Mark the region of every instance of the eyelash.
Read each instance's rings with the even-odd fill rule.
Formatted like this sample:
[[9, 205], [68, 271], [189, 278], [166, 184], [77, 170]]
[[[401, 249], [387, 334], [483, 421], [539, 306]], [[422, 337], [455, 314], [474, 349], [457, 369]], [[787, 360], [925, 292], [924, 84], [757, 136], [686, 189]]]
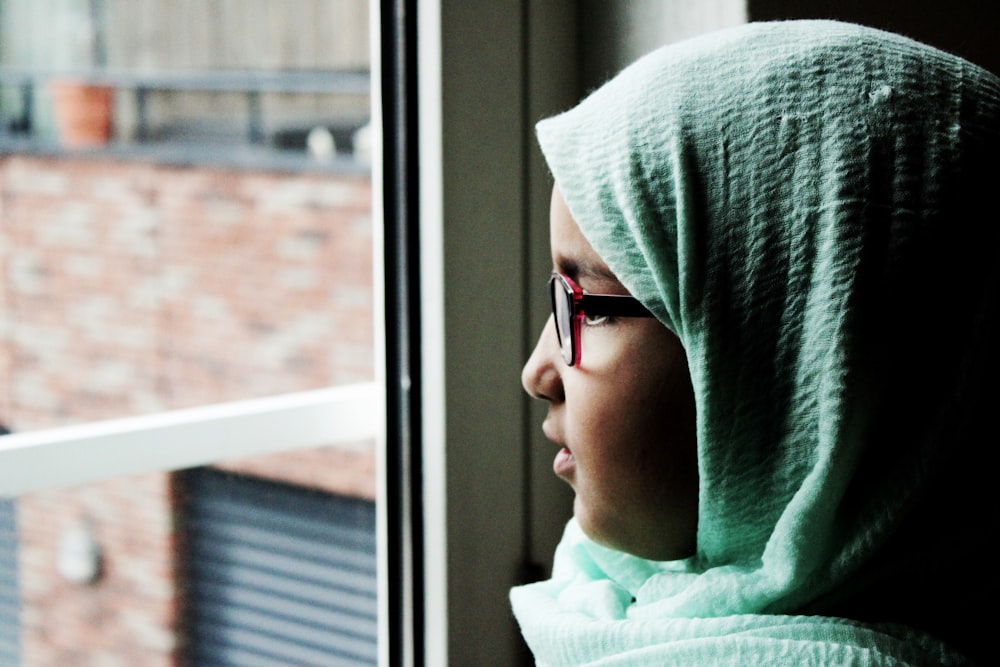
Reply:
[[583, 319], [584, 324], [589, 327], [596, 327], [612, 323], [614, 318], [612, 316], [602, 315], [592, 317], [587, 315], [585, 315]]

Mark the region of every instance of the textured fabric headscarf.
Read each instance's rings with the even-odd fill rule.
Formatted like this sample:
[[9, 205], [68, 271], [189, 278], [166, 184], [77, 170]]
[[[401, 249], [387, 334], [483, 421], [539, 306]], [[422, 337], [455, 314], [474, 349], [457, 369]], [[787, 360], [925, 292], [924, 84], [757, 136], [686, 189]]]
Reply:
[[513, 589], [512, 606], [539, 665], [967, 664], [955, 650], [974, 655], [988, 645], [998, 591], [998, 565], [991, 546], [997, 531], [997, 448], [998, 245], [997, 194], [1000, 190], [1000, 81], [962, 59], [896, 35], [835, 21], [753, 23], [666, 47], [638, 60], [572, 110], [538, 124], [538, 137], [552, 174], [583, 233], [627, 289], [678, 335], [686, 350], [696, 398], [700, 491], [697, 555], [681, 562], [652, 562], [597, 546], [571, 521], [555, 556], [552, 580]]

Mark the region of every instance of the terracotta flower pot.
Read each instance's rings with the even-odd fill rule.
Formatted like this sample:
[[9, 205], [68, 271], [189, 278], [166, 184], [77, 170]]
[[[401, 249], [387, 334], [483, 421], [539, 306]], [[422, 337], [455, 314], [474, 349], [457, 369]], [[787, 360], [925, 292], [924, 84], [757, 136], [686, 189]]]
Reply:
[[114, 91], [113, 87], [92, 85], [77, 81], [67, 80], [50, 81], [50, 91], [53, 102], [56, 125], [60, 142], [63, 146], [74, 148], [98, 146], [107, 143], [111, 135], [114, 100]]

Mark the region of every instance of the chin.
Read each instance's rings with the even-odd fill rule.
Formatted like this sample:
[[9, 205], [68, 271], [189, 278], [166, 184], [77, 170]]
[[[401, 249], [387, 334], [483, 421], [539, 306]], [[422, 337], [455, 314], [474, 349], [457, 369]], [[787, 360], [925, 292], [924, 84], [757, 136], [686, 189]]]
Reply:
[[650, 535], [641, 536], [631, 535], [623, 527], [604, 522], [587, 511], [577, 498], [574, 509], [574, 514], [584, 534], [594, 542], [604, 547], [629, 554], [646, 560], [659, 561], [679, 560], [693, 556], [696, 552], [696, 544], [677, 544], [665, 543], [661, 540], [649, 539]]
[[604, 547], [615, 550], [646, 558], [641, 552], [646, 552], [626, 538], [624, 532], [611, 521], [607, 520], [588, 511], [585, 505], [580, 500], [578, 494], [574, 506], [574, 515], [582, 530], [587, 537], [594, 542]]

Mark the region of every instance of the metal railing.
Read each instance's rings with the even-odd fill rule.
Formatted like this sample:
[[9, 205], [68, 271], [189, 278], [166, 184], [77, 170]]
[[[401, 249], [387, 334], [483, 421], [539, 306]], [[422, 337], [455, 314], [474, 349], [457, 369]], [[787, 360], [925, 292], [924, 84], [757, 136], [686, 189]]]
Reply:
[[[367, 98], [370, 94], [370, 75], [368, 71], [334, 70], [142, 70], [106, 68], [56, 69], [0, 65], [0, 88], [15, 89], [20, 103], [9, 105], [16, 108], [16, 114], [7, 115], [0, 106], [0, 150], [30, 146], [37, 141], [34, 124], [34, 106], [38, 89], [54, 81], [70, 80], [89, 86], [108, 87], [118, 92], [129, 93], [135, 108], [135, 127], [133, 141], [141, 144], [152, 140], [153, 134], [150, 122], [149, 99], [155, 93], [176, 92], [232, 93], [244, 95], [246, 104], [246, 119], [245, 141], [250, 146], [263, 146], [267, 141], [264, 108], [261, 97], [266, 94], [311, 94]], [[352, 131], [366, 120], [355, 117], [329, 118], [330, 124], [343, 126]]]
[[383, 437], [384, 420], [382, 388], [373, 382], [164, 412], [0, 436], [0, 498], [9, 498], [33, 491], [64, 487], [144, 473], [173, 471], [236, 458], [338, 444], [354, 445], [361, 440]]

